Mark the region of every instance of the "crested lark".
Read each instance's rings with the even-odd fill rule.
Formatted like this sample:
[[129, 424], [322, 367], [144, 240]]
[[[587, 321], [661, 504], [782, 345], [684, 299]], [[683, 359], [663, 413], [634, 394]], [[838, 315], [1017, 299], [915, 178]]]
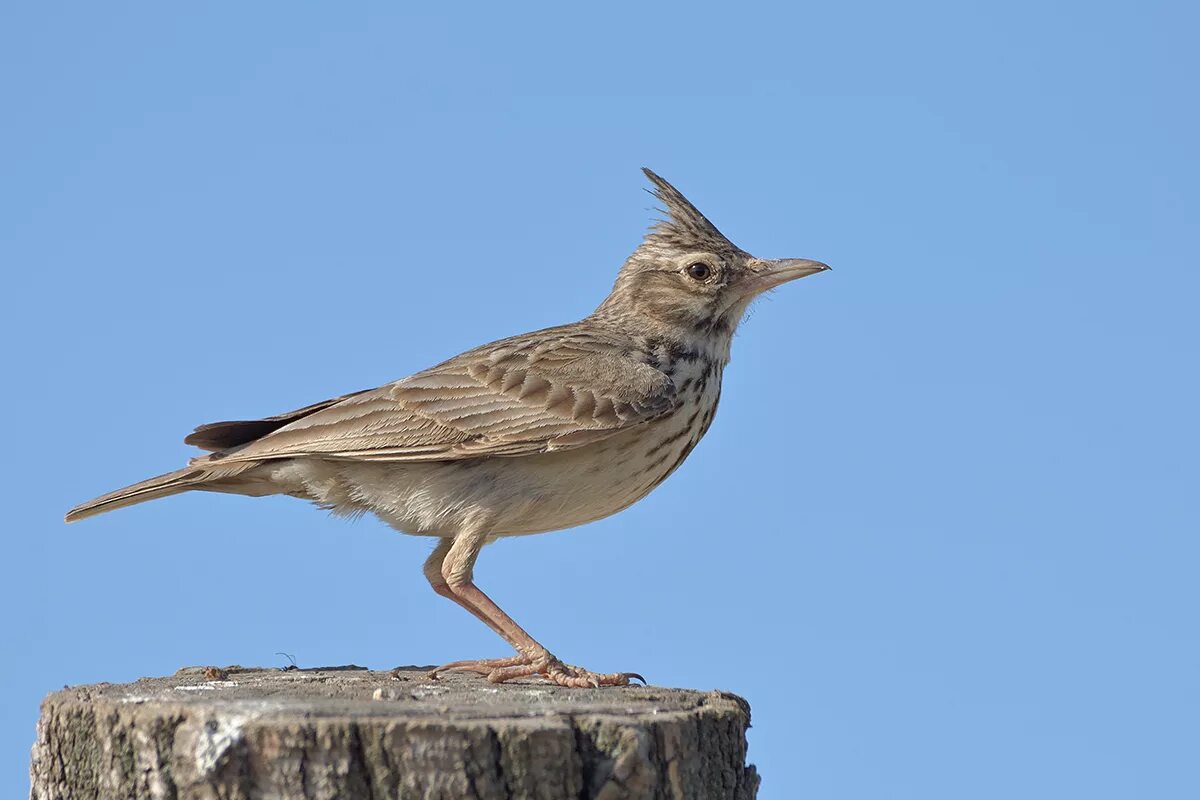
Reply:
[[283, 494], [310, 500], [339, 513], [371, 512], [401, 532], [440, 537], [423, 570], [433, 589], [479, 618], [517, 650], [511, 658], [456, 662], [442, 668], [476, 671], [496, 682], [537, 674], [565, 686], [625, 685], [635, 673], [598, 674], [560, 662], [472, 582], [473, 566], [482, 547], [498, 537], [539, 533], [578, 525], [614, 514], [647, 495], [680, 465], [708, 429], [715, 415], [734, 330], [754, 297], [785, 282], [829, 269], [815, 260], [758, 260], [731, 243], [674, 187], [647, 169], [646, 173], [667, 213], [621, 267], [612, 291], [594, 313], [579, 322], [511, 337], [473, 349], [427, 370], [379, 388], [346, 395], [262, 420], [217, 422], [200, 426], [185, 441], [212, 453], [192, 460], [187, 467], [110, 493], [70, 510], [67, 522], [191, 489], [257, 496]]

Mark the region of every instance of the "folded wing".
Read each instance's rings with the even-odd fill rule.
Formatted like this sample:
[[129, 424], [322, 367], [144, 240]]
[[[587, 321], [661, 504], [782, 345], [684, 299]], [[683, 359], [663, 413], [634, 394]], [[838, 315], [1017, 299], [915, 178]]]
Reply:
[[[216, 456], [219, 460], [258, 461], [305, 456], [333, 459], [385, 461], [429, 461], [491, 456], [514, 456], [577, 447], [635, 427], [670, 413], [677, 405], [672, 381], [662, 372], [629, 356], [629, 342], [619, 336], [563, 329], [515, 337], [464, 354], [435, 367], [386, 386], [292, 412], [294, 419], [247, 443], [238, 445]], [[241, 431], [252, 431], [253, 422], [240, 422]], [[200, 433], [225, 423], [199, 428]]]

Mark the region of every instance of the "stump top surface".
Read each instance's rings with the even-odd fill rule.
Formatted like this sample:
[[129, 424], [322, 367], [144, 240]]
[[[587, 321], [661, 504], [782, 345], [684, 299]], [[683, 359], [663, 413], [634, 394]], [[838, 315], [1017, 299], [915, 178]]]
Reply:
[[444, 672], [437, 680], [429, 678], [430, 667], [404, 667], [389, 671], [373, 671], [354, 666], [288, 670], [234, 667], [223, 668], [185, 667], [169, 677], [143, 678], [128, 684], [97, 684], [65, 688], [47, 697], [48, 703], [161, 707], [179, 706], [284, 718], [342, 717], [367, 718], [517, 719], [559, 715], [650, 716], [691, 713], [703, 707], [739, 712], [748, 716], [747, 703], [731, 693], [645, 686], [572, 689], [533, 680], [495, 685], [476, 675]]

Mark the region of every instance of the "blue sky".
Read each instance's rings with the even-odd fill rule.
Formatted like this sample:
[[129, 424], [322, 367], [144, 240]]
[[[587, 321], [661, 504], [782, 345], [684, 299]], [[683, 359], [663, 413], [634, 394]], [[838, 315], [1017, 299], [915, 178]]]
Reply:
[[63, 684], [130, 680], [195, 664], [281, 664], [284, 650], [305, 666], [353, 662], [378, 668], [506, 653], [491, 632], [429, 591], [419, 571], [429, 545], [370, 520], [338, 521], [298, 501], [191, 494], [65, 527], [60, 516], [71, 504], [184, 462], [183, 434], [202, 421], [265, 415], [398, 378], [486, 340], [579, 318], [596, 306], [653, 214], [638, 167], [647, 164], [676, 184], [736, 243], [758, 256], [820, 258], [836, 270], [785, 288], [757, 306], [736, 340], [718, 419], [704, 442], [666, 485], [626, 513], [577, 530], [498, 543], [482, 554], [478, 581], [562, 658], [602, 670], [638, 670], [658, 684], [735, 690], [754, 705], [750, 756], [764, 775], [762, 798], [1195, 798], [1200, 688], [1197, 479], [1198, 201], [1195, 10], [1184, 3], [882, 3], [413, 9], [221, 3], [183, 9], [159, 4], [7, 5], [0, 13], [3, 172], [0, 217], [8, 456], [0, 466], [9, 495], [0, 568], [0, 793], [20, 796], [40, 697]]

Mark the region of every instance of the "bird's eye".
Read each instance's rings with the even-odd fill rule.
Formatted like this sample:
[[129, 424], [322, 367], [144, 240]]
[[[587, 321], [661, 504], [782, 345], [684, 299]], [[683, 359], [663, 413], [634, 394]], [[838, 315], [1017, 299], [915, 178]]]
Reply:
[[697, 262], [689, 265], [686, 270], [688, 275], [695, 280], [702, 281], [709, 279], [712, 274], [712, 268], [707, 264], [703, 262]]

